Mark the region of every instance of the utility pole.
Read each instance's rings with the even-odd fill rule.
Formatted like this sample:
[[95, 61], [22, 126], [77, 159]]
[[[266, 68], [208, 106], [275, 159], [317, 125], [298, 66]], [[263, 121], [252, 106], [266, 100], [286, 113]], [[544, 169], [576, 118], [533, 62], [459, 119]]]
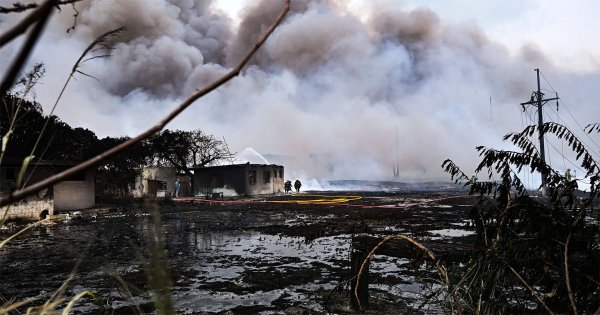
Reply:
[[394, 165], [393, 166], [393, 170], [394, 178], [397, 179], [399, 178], [399, 173], [398, 154], [398, 129], [396, 125], [396, 160]]
[[[559, 99], [557, 93], [555, 98], [543, 99], [544, 94], [541, 92], [540, 85], [540, 76], [539, 69], [535, 69], [537, 76], [537, 91], [532, 93], [530, 101], [522, 103], [521, 104], [525, 112], [525, 105], [536, 105], [538, 112], [538, 128], [540, 147], [540, 157], [542, 162], [545, 163], [544, 133], [542, 129], [543, 121], [543, 116], [542, 109], [543, 105], [549, 101]], [[541, 174], [542, 186], [542, 195], [546, 195], [546, 179], [543, 173]], [[558, 108], [558, 100], [557, 102], [557, 110]]]

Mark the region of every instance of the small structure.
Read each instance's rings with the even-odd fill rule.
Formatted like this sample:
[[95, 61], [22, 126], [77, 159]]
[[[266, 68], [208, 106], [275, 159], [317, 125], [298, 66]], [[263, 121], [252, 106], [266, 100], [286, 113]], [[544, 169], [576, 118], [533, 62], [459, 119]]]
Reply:
[[[50, 188], [42, 191], [37, 194], [16, 202], [6, 207], [0, 209], [2, 215], [7, 207], [9, 210], [7, 218], [10, 220], [39, 220], [60, 211], [84, 209], [95, 206], [95, 169], [90, 169], [74, 175], [67, 179], [54, 185]], [[65, 170], [77, 164], [76, 162], [58, 161], [37, 161], [30, 164], [23, 178], [25, 185], [34, 183]], [[1, 164], [0, 171], [0, 194], [5, 194], [16, 188], [16, 181], [21, 168], [21, 162], [7, 160]]]
[[243, 164], [239, 164], [205, 167], [198, 167], [194, 169], [194, 190], [197, 196], [226, 196], [249, 195], [271, 194], [283, 192], [284, 188], [284, 167], [280, 165], [270, 164], [254, 164], [247, 163]]
[[140, 170], [140, 174], [136, 179], [132, 192], [134, 197], [153, 197], [162, 198], [175, 196], [175, 183], [178, 178], [181, 185], [180, 196], [192, 195], [189, 177], [184, 175], [178, 175], [175, 167], [145, 167]]

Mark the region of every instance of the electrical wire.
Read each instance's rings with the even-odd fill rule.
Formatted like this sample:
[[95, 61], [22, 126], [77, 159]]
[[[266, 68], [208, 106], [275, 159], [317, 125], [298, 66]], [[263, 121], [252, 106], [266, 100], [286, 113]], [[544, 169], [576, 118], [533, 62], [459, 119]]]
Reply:
[[[574, 116], [569, 109], [565, 101], [561, 97], [561, 102], [563, 106], [569, 114], [571, 117], [581, 129], [584, 133], [600, 151], [600, 146], [591, 138], [587, 132], [585, 132], [585, 129]], [[549, 81], [540, 70], [540, 73], [545, 81], [552, 90], [556, 93], [557, 93]]]
[[[575, 133], [576, 130], [569, 128], [574, 135], [577, 136], [578, 140], [592, 153], [597, 154], [600, 156], [600, 153], [593, 150], [589, 150], [592, 149], [594, 148], [581, 137], [576, 134]], [[556, 113], [552, 110], [549, 111], [557, 116], [557, 123], [559, 123], [568, 128], [569, 124], [564, 120], [563, 120], [557, 112]], [[546, 107], [544, 107], [544, 112], [547, 113]], [[588, 134], [584, 132], [590, 139], [591, 139]]]
[[[549, 141], [547, 137], [545, 139], [545, 143], [549, 146], [553, 148], [558, 154], [562, 156], [563, 160], [563, 164], [565, 164], [565, 160], [567, 161], [576, 168], [585, 173], [588, 173], [580, 167], [580, 166], [573, 162], [569, 159], [563, 154]], [[529, 117], [531, 121], [533, 121], [533, 117], [532, 119], [531, 114], [532, 113], [526, 112], [527, 116]], [[550, 154], [548, 154], [548, 158], [550, 159]], [[549, 165], [551, 165], [552, 164], [550, 160]], [[549, 116], [547, 115], [546, 115], [547, 117]]]

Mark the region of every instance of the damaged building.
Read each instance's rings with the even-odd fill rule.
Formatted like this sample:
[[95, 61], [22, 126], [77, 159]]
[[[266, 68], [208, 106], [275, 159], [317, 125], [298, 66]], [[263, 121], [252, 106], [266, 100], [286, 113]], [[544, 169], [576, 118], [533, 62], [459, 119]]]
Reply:
[[244, 164], [239, 164], [194, 168], [194, 191], [197, 196], [230, 196], [272, 194], [282, 192], [284, 188], [284, 167], [280, 165], [270, 164], [254, 164], [246, 163]]
[[[92, 169], [78, 173], [50, 187], [22, 200], [16, 202], [0, 209], [2, 215], [8, 206], [7, 220], [39, 220], [60, 211], [84, 209], [95, 207], [95, 179], [96, 171]], [[56, 174], [76, 165], [76, 162], [56, 161], [38, 161], [30, 163], [23, 177], [25, 185], [34, 183]], [[6, 194], [15, 189], [19, 172], [21, 168], [21, 161], [9, 161], [2, 162], [0, 169], [0, 194]]]
[[181, 185], [180, 192], [180, 196], [191, 196], [192, 194], [189, 177], [185, 175], [177, 174], [175, 167], [145, 167], [140, 170], [139, 174], [136, 178], [132, 193], [134, 197], [153, 197], [162, 198], [175, 196], [175, 183], [178, 179]]

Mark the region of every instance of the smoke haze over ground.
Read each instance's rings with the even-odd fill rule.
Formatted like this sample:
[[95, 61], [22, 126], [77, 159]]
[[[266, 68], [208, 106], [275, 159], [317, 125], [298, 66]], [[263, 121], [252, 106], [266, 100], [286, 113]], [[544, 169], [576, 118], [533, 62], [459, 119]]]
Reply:
[[[556, 65], [532, 44], [513, 51], [491, 38], [475, 24], [448, 22], [428, 8], [409, 8], [394, 1], [365, 2], [359, 14], [343, 1], [324, 1], [292, 0], [292, 11], [239, 77], [196, 103], [167, 127], [171, 129], [200, 129], [219, 138], [225, 137], [232, 150], [240, 152], [249, 146], [259, 152], [279, 156], [288, 176], [323, 179], [391, 179], [396, 157], [396, 129], [398, 133], [400, 180], [447, 179], [440, 166], [444, 159], [451, 158], [469, 173], [476, 165], [475, 146], [508, 147], [500, 138], [507, 132], [520, 130], [536, 112], [522, 113], [519, 103], [528, 100], [535, 86], [535, 68], [540, 68], [553, 85], [543, 84], [546, 95], [553, 95], [552, 87], [558, 90], [570, 110], [583, 124], [599, 122], [594, 107], [600, 98], [597, 87], [600, 77], [596, 67], [583, 72]], [[48, 111], [72, 66], [86, 46], [97, 36], [109, 30], [124, 26], [128, 28], [116, 45], [111, 59], [90, 61], [83, 70], [99, 80], [80, 77], [68, 87], [56, 114], [71, 125], [89, 128], [101, 136], [135, 135], [166, 113], [182, 99], [233, 67], [280, 11], [282, 3], [274, 0], [252, 1], [240, 13], [238, 24], [210, 1], [174, 0], [94, 0], [77, 3], [79, 15], [75, 31], [65, 32], [73, 23], [73, 10], [67, 6], [56, 15], [30, 61], [46, 63], [47, 76], [36, 90], [37, 98]], [[0, 50], [3, 73], [18, 46], [13, 44]], [[11, 15], [0, 20], [3, 30], [13, 24], [20, 15]], [[556, 107], [550, 103], [547, 115], [556, 117]], [[561, 119], [571, 118], [559, 109]]]

